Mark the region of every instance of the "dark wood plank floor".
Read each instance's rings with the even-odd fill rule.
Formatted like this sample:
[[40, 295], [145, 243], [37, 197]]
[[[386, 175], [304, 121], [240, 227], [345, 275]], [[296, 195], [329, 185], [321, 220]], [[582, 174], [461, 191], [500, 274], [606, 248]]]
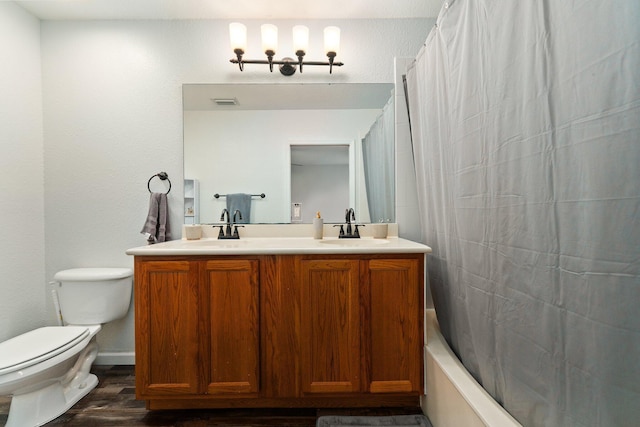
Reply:
[[[135, 399], [134, 378], [134, 366], [93, 366], [92, 371], [99, 377], [99, 384], [92, 392], [64, 414], [46, 425], [57, 426], [63, 425], [70, 427], [107, 426], [129, 427], [142, 426], [193, 427], [218, 426], [251, 427], [279, 426], [284, 427], [315, 427], [317, 418], [323, 415], [369, 415], [380, 416], [410, 414], [421, 414], [420, 408], [316, 409], [256, 409], [244, 410], [236, 409], [157, 411], [146, 411], [144, 402]], [[10, 402], [9, 397], [0, 397], [0, 426], [6, 423]]]

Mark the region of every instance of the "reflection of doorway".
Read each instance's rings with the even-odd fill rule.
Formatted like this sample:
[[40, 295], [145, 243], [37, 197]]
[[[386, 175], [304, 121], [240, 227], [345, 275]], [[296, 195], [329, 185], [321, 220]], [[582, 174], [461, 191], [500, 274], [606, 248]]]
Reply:
[[319, 210], [326, 223], [338, 223], [343, 222], [345, 209], [349, 207], [350, 195], [350, 173], [349, 166], [350, 160], [349, 145], [291, 145], [290, 149], [291, 169], [291, 203], [300, 203], [301, 213], [301, 222], [310, 223]]

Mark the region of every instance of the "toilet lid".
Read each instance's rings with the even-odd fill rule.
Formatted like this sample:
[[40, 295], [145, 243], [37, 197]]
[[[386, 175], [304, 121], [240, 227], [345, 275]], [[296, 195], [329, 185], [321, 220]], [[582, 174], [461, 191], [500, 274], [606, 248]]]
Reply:
[[53, 357], [63, 352], [77, 344], [89, 335], [89, 331], [87, 327], [73, 326], [52, 326], [39, 328], [10, 339], [4, 342], [0, 343], [0, 375], [19, 370]]

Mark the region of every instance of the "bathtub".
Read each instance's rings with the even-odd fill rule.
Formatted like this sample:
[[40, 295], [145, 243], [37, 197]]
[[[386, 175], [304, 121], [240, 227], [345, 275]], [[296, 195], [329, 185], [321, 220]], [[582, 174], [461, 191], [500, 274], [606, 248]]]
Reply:
[[423, 400], [422, 407], [434, 427], [462, 426], [469, 427], [481, 426], [502, 427], [522, 426], [480, 386], [464, 367], [449, 347], [440, 332], [434, 309], [426, 309], [426, 318], [427, 343], [426, 350], [426, 395]]

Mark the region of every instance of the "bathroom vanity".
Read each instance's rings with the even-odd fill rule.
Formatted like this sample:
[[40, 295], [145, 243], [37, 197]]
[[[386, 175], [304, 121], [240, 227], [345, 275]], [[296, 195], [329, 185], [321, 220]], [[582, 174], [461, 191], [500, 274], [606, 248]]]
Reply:
[[225, 241], [208, 238], [195, 241], [182, 240], [131, 249], [127, 253], [135, 256], [136, 398], [146, 400], [148, 409], [243, 407], [323, 407], [418, 406], [423, 389], [424, 259], [429, 247], [402, 239], [315, 239], [302, 237], [280, 238], [264, 237]]

